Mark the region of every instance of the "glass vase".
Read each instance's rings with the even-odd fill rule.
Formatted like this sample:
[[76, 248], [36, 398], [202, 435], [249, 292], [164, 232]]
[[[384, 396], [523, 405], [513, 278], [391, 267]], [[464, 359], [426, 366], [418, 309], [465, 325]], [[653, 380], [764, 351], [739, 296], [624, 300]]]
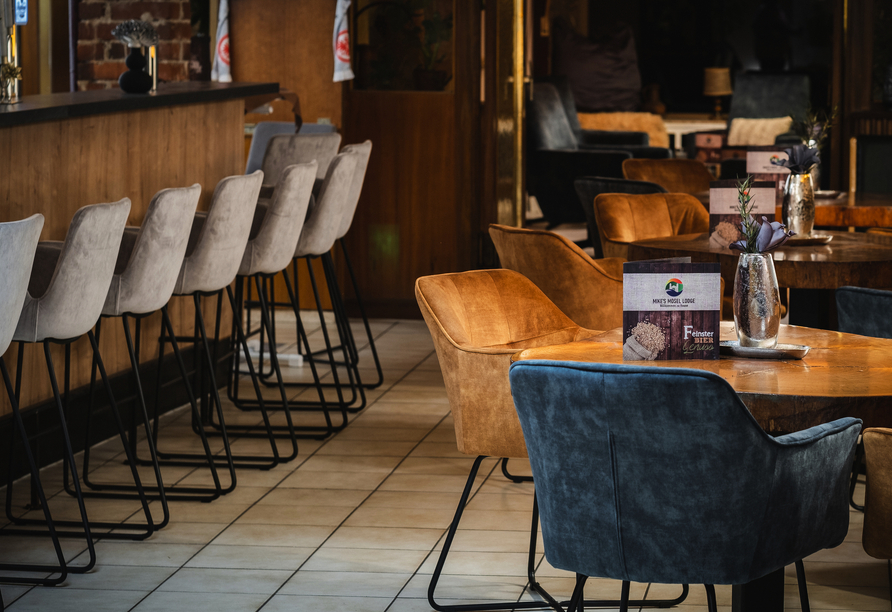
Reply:
[[784, 195], [782, 211], [782, 220], [787, 229], [795, 233], [798, 237], [803, 238], [810, 236], [813, 230], [815, 213], [815, 203], [813, 182], [810, 173], [792, 174], [787, 176], [784, 189]]
[[780, 295], [772, 255], [760, 253], [740, 253], [734, 282], [733, 313], [740, 347], [774, 348], [777, 344], [781, 315]]

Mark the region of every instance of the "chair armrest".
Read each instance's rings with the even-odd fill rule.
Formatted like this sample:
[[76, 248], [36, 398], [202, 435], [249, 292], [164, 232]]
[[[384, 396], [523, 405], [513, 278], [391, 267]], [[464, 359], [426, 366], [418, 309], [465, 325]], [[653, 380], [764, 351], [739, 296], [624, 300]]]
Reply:
[[856, 442], [861, 429], [861, 420], [845, 418], [773, 439], [776, 455], [771, 493], [762, 523], [760, 542], [764, 544], [758, 554], [766, 564], [780, 560], [786, 565], [822, 549], [835, 547], [844, 540], [848, 529], [849, 511], [848, 505], [850, 473]]
[[627, 131], [597, 130], [588, 130], [582, 129], [578, 140], [580, 146], [593, 145], [609, 145], [613, 144], [626, 145], [634, 145], [645, 146], [649, 145], [649, 136], [647, 132]]

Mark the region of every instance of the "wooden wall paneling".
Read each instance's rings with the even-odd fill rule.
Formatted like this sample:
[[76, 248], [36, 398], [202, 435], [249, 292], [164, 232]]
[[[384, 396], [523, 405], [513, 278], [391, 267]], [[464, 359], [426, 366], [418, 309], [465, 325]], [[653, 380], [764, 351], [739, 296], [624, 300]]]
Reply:
[[[261, 82], [270, 81], [299, 94], [304, 121], [314, 122], [320, 117], [327, 117], [338, 127], [342, 122], [341, 102], [342, 84], [332, 82], [333, 74], [332, 35], [334, 24], [335, 3], [331, 0], [230, 0], [230, 23], [232, 74], [235, 81]], [[248, 115], [245, 121], [252, 122], [263, 120], [289, 121], [293, 119], [284, 105], [276, 105], [274, 114], [265, 116]]]
[[365, 304], [372, 316], [418, 316], [414, 295], [414, 281], [418, 276], [462, 270], [463, 255], [458, 252], [464, 239], [458, 235], [460, 211], [456, 201], [456, 158], [468, 152], [456, 150], [455, 102], [451, 93], [417, 92], [352, 91], [346, 97], [344, 131], [348, 142], [372, 140], [373, 148], [360, 201], [352, 227], [346, 238]]
[[[140, 225], [153, 195], [162, 188], [202, 184], [203, 192], [199, 209], [207, 210], [215, 184], [224, 177], [243, 172], [242, 134], [243, 104], [241, 100], [226, 101], [93, 116], [5, 128], [0, 128], [0, 150], [13, 152], [0, 185], [0, 222], [21, 219], [40, 211], [46, 218], [41, 240], [64, 240], [72, 216], [80, 206], [129, 198], [133, 202], [128, 224]], [[51, 393], [40, 346], [26, 347], [22, 405], [27, 406], [49, 398]], [[99, 345], [109, 374], [130, 368], [120, 321], [111, 319], [104, 324]], [[84, 338], [72, 346], [72, 389], [88, 383], [91, 358], [89, 344]], [[169, 307], [177, 334], [192, 335], [194, 314], [190, 298], [173, 298]], [[142, 361], [157, 356], [160, 316], [156, 315], [142, 321]], [[216, 311], [213, 300], [206, 300], [204, 314], [211, 322]], [[228, 336], [230, 315], [224, 306], [221, 330]], [[3, 358], [14, 370], [16, 343]], [[63, 350], [56, 346], [53, 354], [61, 376]], [[6, 396], [0, 392], [0, 415], [9, 412]]]

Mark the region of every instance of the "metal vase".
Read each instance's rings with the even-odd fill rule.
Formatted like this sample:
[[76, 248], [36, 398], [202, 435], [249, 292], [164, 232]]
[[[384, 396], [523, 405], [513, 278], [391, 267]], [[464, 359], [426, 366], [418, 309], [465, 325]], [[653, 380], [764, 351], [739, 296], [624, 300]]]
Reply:
[[806, 237], [811, 235], [814, 226], [815, 208], [814, 190], [811, 174], [788, 174], [785, 185], [782, 212], [782, 219], [788, 230], [793, 231], [798, 237]]
[[739, 257], [734, 284], [733, 307], [734, 317], [739, 343], [743, 347], [774, 348], [777, 344], [781, 315], [780, 295], [772, 254], [752, 253], [742, 253]]

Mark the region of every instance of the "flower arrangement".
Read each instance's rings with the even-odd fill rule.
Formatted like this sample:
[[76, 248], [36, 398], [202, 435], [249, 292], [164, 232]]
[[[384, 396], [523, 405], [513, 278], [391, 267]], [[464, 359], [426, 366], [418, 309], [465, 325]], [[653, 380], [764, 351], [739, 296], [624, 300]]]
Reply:
[[137, 20], [128, 20], [116, 26], [112, 31], [112, 35], [132, 48], [156, 46], [159, 41], [159, 36], [154, 27], [145, 21]]
[[9, 62], [0, 63], [0, 102], [10, 102], [8, 87], [11, 82], [22, 79], [22, 69]]
[[769, 222], [764, 215], [761, 223], [751, 216], [753, 206], [750, 191], [754, 176], [748, 175], [746, 179], [738, 182], [738, 211], [741, 217], [741, 232], [744, 238], [730, 244], [729, 248], [746, 253], [769, 253], [782, 245], [796, 233], [786, 230], [785, 224], [778, 222]]
[[793, 175], [808, 174], [820, 161], [819, 148], [811, 148], [807, 145], [803, 144], [801, 145], [796, 145], [790, 149], [785, 149], [788, 159], [772, 159], [770, 160], [773, 165], [782, 166], [788, 168]]
[[824, 111], [815, 112], [811, 108], [807, 108], [802, 119], [798, 119], [793, 122], [791, 126], [792, 131], [808, 146], [814, 148], [821, 148], [829, 135], [829, 131], [838, 117], [838, 107], [834, 106], [831, 110], [829, 114]]

